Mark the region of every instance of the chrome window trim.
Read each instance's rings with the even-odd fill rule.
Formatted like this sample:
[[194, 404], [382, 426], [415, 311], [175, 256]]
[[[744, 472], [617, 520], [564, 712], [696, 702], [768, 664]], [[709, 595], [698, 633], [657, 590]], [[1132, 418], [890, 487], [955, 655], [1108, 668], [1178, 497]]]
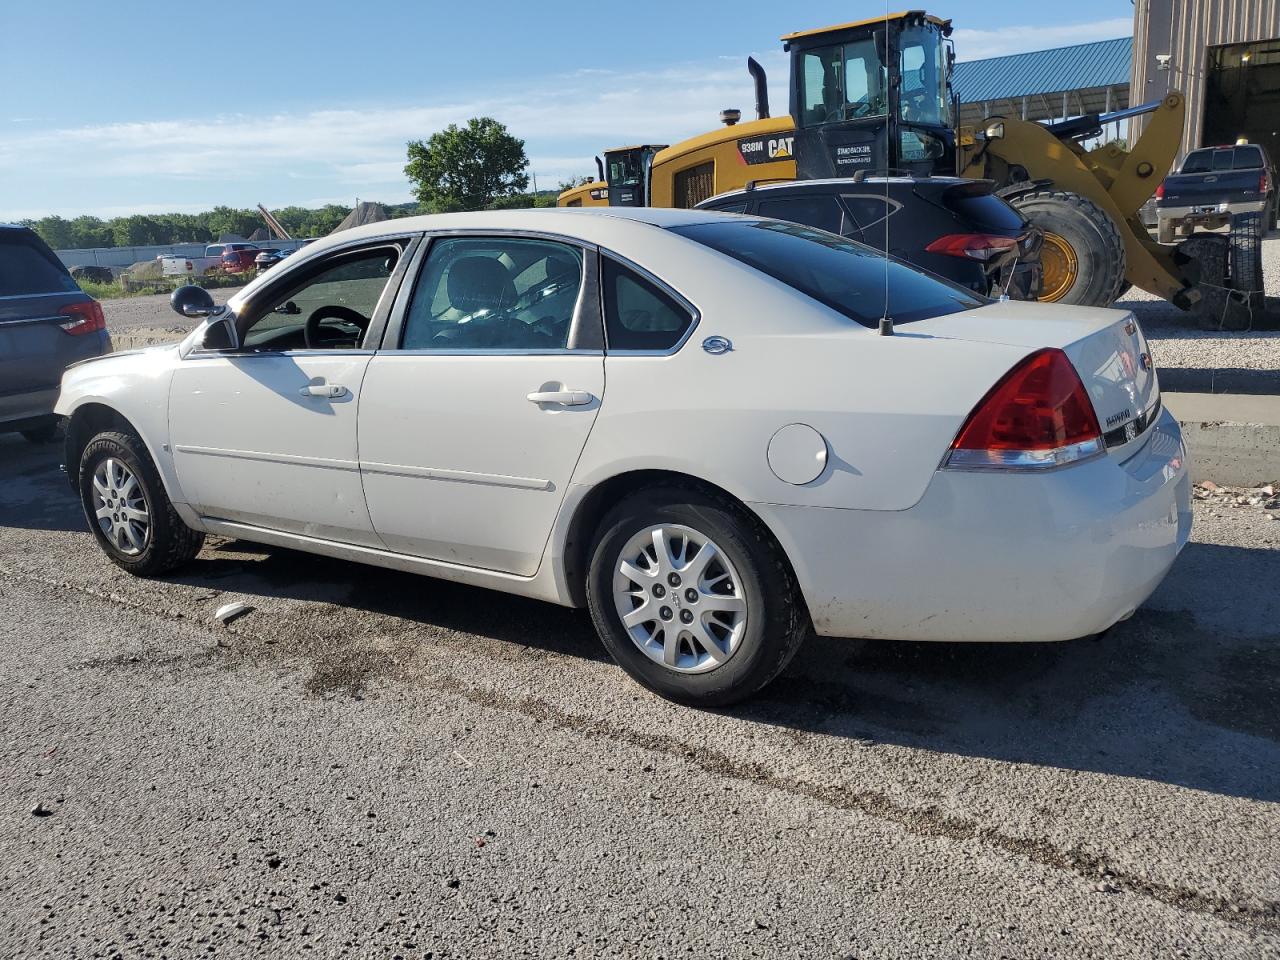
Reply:
[[604, 350], [579, 348], [555, 348], [551, 349], [531, 348], [502, 348], [463, 350], [397, 349], [377, 351], [382, 357], [490, 356], [604, 356]]
[[93, 299], [87, 294], [77, 285], [75, 289], [42, 293], [22, 294], [0, 295], [0, 301], [41, 298], [50, 297], [72, 297], [79, 296], [89, 299]]
[[239, 358], [309, 357], [372, 356], [376, 351], [370, 348], [334, 349], [306, 349], [286, 351], [218, 350], [206, 350], [202, 348], [196, 348], [188, 353], [184, 359], [219, 358]]
[[[598, 265], [593, 279], [592, 268], [598, 263], [599, 251], [595, 245], [576, 237], [545, 230], [485, 228], [481, 229], [449, 228], [425, 231], [412, 263], [408, 265], [384, 332], [379, 355], [388, 356], [603, 356], [604, 347], [520, 348], [479, 348], [464, 350], [403, 349], [400, 345], [403, 340], [410, 306], [420, 278], [437, 239], [504, 238], [523, 240], [540, 240], [574, 247], [582, 254], [582, 278], [567, 339], [568, 345], [580, 340], [582, 324], [590, 320], [589, 289], [594, 287], [595, 300], [599, 302]], [[605, 334], [602, 301], [595, 309], [595, 320], [599, 326], [599, 339], [603, 342]]]
[[611, 349], [608, 344], [608, 331], [607, 312], [605, 306], [605, 285], [602, 277], [600, 285], [601, 316], [605, 334], [605, 354], [613, 356], [634, 356], [657, 357], [670, 356], [680, 351], [692, 336], [700, 324], [702, 312], [695, 304], [669, 284], [645, 268], [625, 257], [607, 249], [601, 249], [601, 278], [603, 273], [603, 259], [607, 258], [639, 275], [675, 300], [690, 313], [692, 319], [684, 334], [671, 348], [664, 350], [643, 350]]

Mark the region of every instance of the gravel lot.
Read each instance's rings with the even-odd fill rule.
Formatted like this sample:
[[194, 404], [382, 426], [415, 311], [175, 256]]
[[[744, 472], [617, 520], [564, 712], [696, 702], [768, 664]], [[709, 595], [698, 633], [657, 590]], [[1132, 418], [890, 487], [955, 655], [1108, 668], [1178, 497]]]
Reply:
[[[116, 350], [125, 350], [178, 340], [199, 324], [197, 320], [180, 318], [169, 306], [169, 294], [154, 295], [106, 300], [102, 301], [105, 318]], [[214, 288], [209, 291], [216, 303], [224, 303], [242, 288], [238, 287]]]
[[[497, 594], [230, 541], [210, 542], [189, 570], [157, 582], [131, 579], [101, 557], [57, 468], [58, 451], [0, 436], [0, 766], [0, 956], [9, 957], [585, 957], [1280, 957], [1280, 591], [1280, 523], [1258, 508], [1200, 502], [1194, 539], [1153, 601], [1103, 639], [1047, 646], [929, 645], [813, 640], [766, 697], [731, 712], [697, 712], [654, 700], [604, 659], [585, 615]], [[213, 610], [234, 599], [257, 608], [225, 629], [213, 622]]]
[[[1190, 329], [1188, 316], [1169, 303], [1135, 288], [1116, 307], [1134, 310], [1150, 343], [1157, 368], [1162, 371], [1161, 382], [1167, 389], [1200, 392], [1257, 392], [1280, 393], [1280, 331], [1212, 332]], [[1268, 297], [1280, 297], [1280, 235], [1263, 240], [1264, 277]]]

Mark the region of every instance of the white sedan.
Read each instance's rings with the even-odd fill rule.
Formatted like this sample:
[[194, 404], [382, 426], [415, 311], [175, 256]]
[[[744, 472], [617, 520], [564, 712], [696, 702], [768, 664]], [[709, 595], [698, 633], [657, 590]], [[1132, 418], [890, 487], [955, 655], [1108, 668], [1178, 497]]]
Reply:
[[827, 233], [776, 221], [687, 210], [515, 211], [408, 218], [356, 228], [308, 246], [216, 309], [204, 290], [182, 287], [174, 306], [206, 321], [179, 345], [109, 356], [72, 367], [64, 378], [57, 412], [68, 419], [66, 465], [98, 544], [118, 566], [146, 577], [192, 560], [208, 533], [404, 570], [589, 609], [605, 646], [625, 671], [664, 697], [700, 705], [725, 704], [755, 693], [782, 670], [806, 634], [915, 640], [1056, 641], [1099, 633], [1132, 614], [1162, 579], [1190, 534], [1188, 461], [1177, 424], [1163, 409], [1146, 341], [1128, 312], [986, 300]]

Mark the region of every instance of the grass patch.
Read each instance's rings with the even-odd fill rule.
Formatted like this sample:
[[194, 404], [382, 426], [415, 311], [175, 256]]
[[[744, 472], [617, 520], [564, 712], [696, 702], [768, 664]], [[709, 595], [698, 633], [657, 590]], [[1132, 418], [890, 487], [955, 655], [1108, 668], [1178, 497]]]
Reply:
[[[77, 281], [83, 291], [98, 300], [127, 298], [160, 294], [169, 294], [182, 284], [179, 278], [158, 278], [152, 281], [132, 281], [127, 291], [118, 279], [110, 284], [83, 279]], [[206, 289], [237, 287], [243, 286], [252, 280], [254, 275], [246, 273], [225, 275], [211, 274], [194, 280], [195, 284]]]

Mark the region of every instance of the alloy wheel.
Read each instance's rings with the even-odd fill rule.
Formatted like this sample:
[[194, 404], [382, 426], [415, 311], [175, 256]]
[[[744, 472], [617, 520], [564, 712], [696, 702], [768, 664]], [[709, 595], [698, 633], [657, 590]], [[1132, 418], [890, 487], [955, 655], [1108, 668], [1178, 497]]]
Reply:
[[149, 509], [142, 487], [135, 475], [123, 461], [115, 458], [107, 458], [100, 463], [93, 474], [94, 510], [98, 525], [108, 542], [120, 553], [127, 556], [138, 556], [145, 549], [150, 536], [151, 524]]
[[739, 574], [725, 552], [709, 538], [686, 525], [664, 524], [647, 527], [628, 540], [616, 559], [613, 587], [615, 610], [634, 645], [652, 661], [680, 673], [703, 673], [721, 666], [738, 650], [747, 627], [748, 608]]

